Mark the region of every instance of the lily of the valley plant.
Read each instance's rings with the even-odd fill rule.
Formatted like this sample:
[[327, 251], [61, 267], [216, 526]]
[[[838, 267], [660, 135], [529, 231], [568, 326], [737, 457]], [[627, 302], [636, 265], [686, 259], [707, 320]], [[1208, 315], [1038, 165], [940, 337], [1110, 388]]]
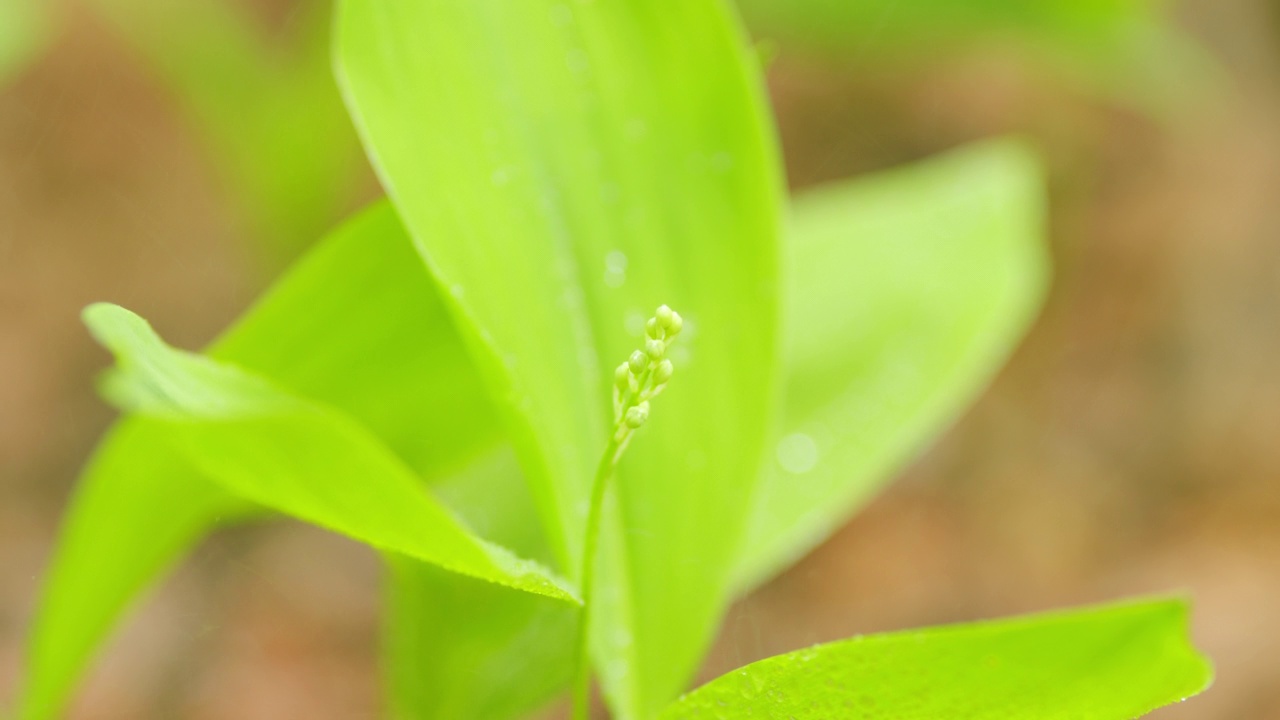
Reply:
[[202, 355], [169, 348], [141, 318], [111, 304], [89, 307], [85, 321], [119, 363], [103, 380], [104, 394], [126, 412], [91, 459], [65, 526], [31, 638], [19, 719], [57, 717], [96, 648], [131, 600], [217, 526], [288, 514], [370, 545], [386, 559], [385, 665], [389, 717], [506, 720], [571, 693], [581, 718], [592, 678], [614, 718], [1129, 718], [1200, 691], [1209, 681], [1208, 665], [1187, 642], [1182, 600], [1148, 600], [1058, 614], [842, 641], [754, 663], [685, 695], [729, 601], [764, 582], [824, 539], [984, 385], [1034, 315], [1046, 284], [1041, 177], [1028, 150], [1010, 141], [981, 144], [914, 167], [810, 192], [786, 204], [775, 139], [755, 58], [725, 2], [710, 0], [344, 0], [336, 16], [335, 64], [347, 104], [388, 196], [332, 233]]

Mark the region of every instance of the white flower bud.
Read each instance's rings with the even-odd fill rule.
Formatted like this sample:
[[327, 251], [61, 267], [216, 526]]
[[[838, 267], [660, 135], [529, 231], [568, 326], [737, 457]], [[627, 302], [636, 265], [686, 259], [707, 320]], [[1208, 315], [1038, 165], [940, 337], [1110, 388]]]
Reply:
[[669, 306], [663, 304], [656, 309], [655, 318], [660, 325], [664, 328], [668, 328], [675, 313]]
[[649, 364], [649, 358], [643, 351], [635, 350], [628, 359], [629, 369], [632, 375], [639, 376]]
[[648, 418], [649, 414], [649, 403], [645, 401], [631, 408], [626, 412], [625, 419], [626, 425], [632, 429], [636, 429], [642, 426]]
[[654, 384], [659, 386], [668, 382], [672, 376], [674, 371], [674, 367], [672, 361], [668, 359], [664, 359], [656, 367], [654, 373]]
[[653, 339], [662, 339], [663, 329], [656, 318], [650, 318], [646, 323], [646, 337]]
[[673, 337], [681, 331], [683, 324], [683, 320], [679, 313], [673, 311], [669, 320], [664, 326], [667, 331], [668, 337]]
[[660, 340], [649, 339], [646, 343], [645, 348], [645, 352], [651, 360], [656, 361], [661, 360], [665, 352], [665, 344]]

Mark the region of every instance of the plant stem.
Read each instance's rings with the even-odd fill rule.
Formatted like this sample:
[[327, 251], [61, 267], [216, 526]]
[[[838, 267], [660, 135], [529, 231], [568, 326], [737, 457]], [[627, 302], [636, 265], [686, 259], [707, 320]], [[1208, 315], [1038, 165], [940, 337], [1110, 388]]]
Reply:
[[591, 672], [589, 623], [591, 614], [594, 578], [599, 534], [600, 519], [606, 487], [630, 433], [624, 425], [624, 435], [615, 427], [599, 463], [593, 482], [584, 544], [582, 569], [580, 574], [582, 607], [577, 632], [577, 662], [573, 693], [573, 720], [588, 720], [590, 711], [590, 684]]

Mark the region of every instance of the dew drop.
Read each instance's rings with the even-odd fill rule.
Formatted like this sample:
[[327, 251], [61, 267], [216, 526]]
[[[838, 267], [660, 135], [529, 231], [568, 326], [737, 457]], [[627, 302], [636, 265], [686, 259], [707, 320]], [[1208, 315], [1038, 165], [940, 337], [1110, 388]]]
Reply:
[[691, 345], [698, 335], [698, 325], [696, 320], [686, 313], [684, 320], [680, 336], [682, 344]]
[[641, 335], [645, 329], [646, 318], [644, 314], [636, 311], [632, 311], [625, 316], [624, 324], [624, 328], [629, 335], [636, 336]]
[[574, 48], [567, 51], [565, 58], [566, 64], [571, 72], [578, 75], [583, 75], [587, 73], [590, 64], [589, 57], [585, 50], [578, 48]]
[[689, 470], [696, 471], [704, 469], [707, 465], [707, 458], [705, 452], [699, 449], [695, 449], [690, 451], [686, 457], [686, 465]]
[[648, 134], [648, 123], [642, 118], [631, 118], [626, 123], [624, 129], [625, 137], [629, 140], [634, 142], [644, 139]]
[[571, 24], [573, 19], [572, 9], [566, 4], [561, 3], [553, 6], [550, 10], [551, 21], [557, 26], [561, 27], [565, 27]]
[[624, 629], [620, 628], [614, 631], [612, 638], [612, 644], [614, 648], [623, 649], [633, 646], [633, 637], [631, 633]]
[[613, 183], [605, 183], [601, 185], [600, 192], [601, 201], [606, 205], [617, 205], [621, 194], [617, 185]]
[[465, 293], [464, 287], [460, 284], [454, 284], [450, 286], [450, 291], [451, 295], [455, 298], [460, 298], [464, 297]]
[[812, 437], [804, 433], [797, 432], [788, 435], [780, 440], [776, 449], [776, 455], [779, 465], [786, 471], [793, 474], [805, 474], [815, 467], [819, 459], [819, 450], [817, 444]]
[[628, 266], [628, 259], [625, 253], [619, 250], [613, 250], [605, 256], [606, 269], [612, 272], [625, 273]]
[[668, 349], [668, 356], [676, 366], [686, 368], [690, 367], [693, 362], [693, 355], [687, 338], [681, 337], [685, 342], [677, 343]]
[[568, 287], [562, 292], [561, 299], [561, 306], [567, 310], [572, 311], [578, 310], [585, 306], [585, 300], [583, 292], [580, 287]]
[[511, 181], [511, 173], [509, 169], [505, 167], [496, 168], [491, 174], [490, 179], [493, 186], [498, 187], [504, 187]]
[[626, 272], [628, 264], [628, 258], [624, 253], [618, 250], [615, 250], [608, 253], [605, 257], [605, 263], [604, 282], [607, 287], [614, 288], [621, 287], [626, 281]]

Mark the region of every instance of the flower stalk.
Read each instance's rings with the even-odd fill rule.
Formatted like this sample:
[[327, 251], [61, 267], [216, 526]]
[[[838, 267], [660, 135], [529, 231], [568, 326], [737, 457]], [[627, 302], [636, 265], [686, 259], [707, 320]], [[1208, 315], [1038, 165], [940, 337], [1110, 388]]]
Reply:
[[573, 720], [588, 720], [590, 709], [590, 626], [595, 568], [599, 539], [599, 529], [605, 491], [620, 459], [636, 430], [643, 426], [649, 418], [651, 401], [664, 391], [675, 371], [671, 360], [665, 357], [668, 348], [683, 327], [683, 320], [679, 314], [663, 304], [647, 322], [644, 347], [633, 352], [614, 372], [613, 393], [614, 420], [612, 430], [593, 479], [580, 577], [582, 605], [577, 632], [576, 669], [573, 690]]

